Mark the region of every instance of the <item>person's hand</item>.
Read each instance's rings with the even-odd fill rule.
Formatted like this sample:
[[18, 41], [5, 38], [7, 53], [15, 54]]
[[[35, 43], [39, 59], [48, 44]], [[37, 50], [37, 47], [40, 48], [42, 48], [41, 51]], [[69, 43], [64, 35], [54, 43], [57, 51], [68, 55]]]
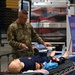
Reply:
[[49, 47], [47, 46], [52, 46], [52, 44], [48, 42], [44, 42], [44, 46]]
[[58, 62], [59, 60], [59, 58], [54, 57], [52, 58], [53, 60], [54, 61]]
[[34, 72], [40, 72], [47, 75], [48, 74], [50, 73], [46, 70], [44, 69], [40, 69], [38, 70], [34, 70]]
[[22, 48], [25, 50], [28, 50], [28, 47], [24, 44], [22, 44]]

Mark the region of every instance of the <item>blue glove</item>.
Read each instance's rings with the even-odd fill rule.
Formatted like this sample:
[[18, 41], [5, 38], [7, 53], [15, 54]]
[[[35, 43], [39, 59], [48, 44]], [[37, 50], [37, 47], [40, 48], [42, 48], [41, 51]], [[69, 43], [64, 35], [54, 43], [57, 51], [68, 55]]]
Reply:
[[54, 62], [48, 62], [50, 63], [44, 62], [45, 66], [43, 66], [43, 69], [50, 70], [54, 68], [58, 67], [58, 63]]

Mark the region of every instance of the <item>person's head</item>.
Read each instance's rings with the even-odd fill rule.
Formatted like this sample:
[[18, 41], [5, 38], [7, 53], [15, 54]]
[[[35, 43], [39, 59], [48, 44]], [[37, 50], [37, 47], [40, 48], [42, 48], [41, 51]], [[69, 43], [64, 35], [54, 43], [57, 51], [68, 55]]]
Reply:
[[24, 66], [25, 65], [21, 62], [19, 61], [21, 60], [17, 59], [13, 61], [9, 64], [8, 69], [9, 73], [19, 73]]
[[22, 11], [21, 9], [18, 13], [18, 21], [20, 24], [24, 24], [27, 20], [28, 18], [28, 12], [27, 11], [22, 9]]

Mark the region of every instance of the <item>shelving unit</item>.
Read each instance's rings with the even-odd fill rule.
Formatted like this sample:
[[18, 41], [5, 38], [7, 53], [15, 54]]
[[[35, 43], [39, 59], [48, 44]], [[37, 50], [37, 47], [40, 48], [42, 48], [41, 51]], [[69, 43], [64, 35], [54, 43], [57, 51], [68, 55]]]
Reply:
[[[31, 23], [33, 27], [34, 27], [36, 31], [44, 40], [45, 41], [50, 42], [54, 44], [65, 44], [66, 46], [66, 27], [67, 23], [66, 22], [67, 8], [67, 1], [65, 0], [61, 1], [63, 0], [57, 1], [59, 0], [49, 0], [51, 1], [48, 0], [48, 3], [44, 1], [37, 1], [39, 2], [35, 1], [32, 0], [31, 11]], [[44, 9], [46, 10], [43, 10]]]

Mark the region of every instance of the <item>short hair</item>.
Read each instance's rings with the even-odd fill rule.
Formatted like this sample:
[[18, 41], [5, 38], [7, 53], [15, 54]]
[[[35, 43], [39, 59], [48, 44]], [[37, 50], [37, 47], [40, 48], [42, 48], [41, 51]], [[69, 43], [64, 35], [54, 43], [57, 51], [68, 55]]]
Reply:
[[29, 13], [25, 10], [23, 9], [18, 12], [18, 17], [22, 17], [24, 13], [26, 15]]

